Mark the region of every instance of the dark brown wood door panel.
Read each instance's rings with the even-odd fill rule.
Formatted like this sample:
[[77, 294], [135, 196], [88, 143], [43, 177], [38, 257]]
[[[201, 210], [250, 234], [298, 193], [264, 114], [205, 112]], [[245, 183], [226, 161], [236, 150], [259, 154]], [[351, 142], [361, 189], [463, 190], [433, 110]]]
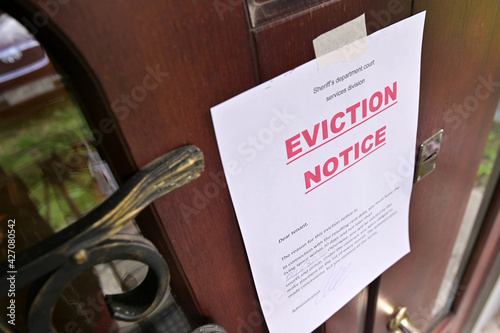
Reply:
[[[259, 306], [239, 230], [227, 189], [220, 173], [222, 169], [217, 149], [209, 112], [210, 107], [255, 85], [251, 40], [244, 4], [234, 5], [221, 19], [211, 2], [153, 2], [117, 1], [85, 3], [74, 1], [57, 4], [46, 16], [50, 18], [50, 24], [39, 27], [60, 32], [68, 45], [80, 55], [99, 84], [112, 112], [107, 114], [104, 109], [99, 117], [114, 119], [135, 171], [158, 156], [186, 144], [195, 144], [204, 152], [206, 168], [200, 179], [155, 202], [154, 207], [139, 218], [142, 230], [151, 239], [167, 259], [174, 274], [173, 289], [186, 291], [178, 297], [194, 322], [217, 322], [233, 333], [246, 325], [256, 326], [255, 332], [266, 330], [261, 324]], [[25, 18], [30, 19], [44, 12], [38, 1], [26, 2], [31, 11]], [[109, 156], [113, 157], [113, 147], [104, 146]], [[118, 174], [125, 180], [131, 174]], [[94, 124], [99, 124], [99, 119], [94, 119]]]
[[[410, 242], [412, 252], [382, 275], [379, 297], [393, 307], [407, 306], [421, 330], [426, 331], [435, 321], [432, 312], [448, 263], [483, 152], [498, 100], [498, 91], [488, 92], [486, 87], [481, 87], [481, 93], [488, 93], [489, 97], [481, 101], [474, 99], [484, 80], [498, 81], [499, 63], [488, 65], [488, 55], [492, 48], [498, 49], [498, 35], [494, 37], [493, 32], [498, 23], [498, 1], [487, 1], [479, 3], [472, 1], [426, 1], [416, 0], [414, 12], [427, 11], [422, 57], [421, 89], [419, 123], [417, 143], [422, 142], [440, 129], [444, 129], [444, 138], [437, 170], [414, 186], [410, 209]], [[375, 332], [384, 332], [389, 316], [378, 308]], [[494, 56], [498, 61], [498, 50]]]
[[[87, 113], [96, 130], [102, 130], [102, 120], [112, 119], [116, 127], [106, 136], [102, 145], [120, 179], [125, 180], [135, 171], [162, 154], [187, 144], [194, 144], [204, 152], [206, 169], [199, 179], [156, 201], [138, 220], [145, 235], [153, 241], [167, 261], [173, 273], [172, 286], [192, 323], [215, 322], [225, 327], [228, 332], [267, 332], [261, 313], [243, 242], [223, 174], [209, 110], [213, 106], [262, 82], [315, 58], [312, 41], [315, 37], [365, 13], [369, 33], [408, 17], [414, 12], [428, 10], [423, 49], [420, 112], [417, 142], [421, 142], [441, 128], [445, 128], [445, 139], [437, 170], [415, 187], [411, 201], [410, 232], [412, 252], [381, 277], [379, 295], [394, 306], [405, 305], [416, 311], [431, 304], [437, 293], [472, 185], [500, 89], [466, 116], [448, 110], [465, 103], [467, 96], [474, 96], [480, 77], [499, 81], [498, 44], [498, 0], [477, 1], [377, 0], [293, 1], [298, 6], [276, 2], [250, 1], [251, 9], [243, 1], [227, 0], [201, 1], [122, 1], [88, 2], [53, 0], [23, 0], [0, 6], [21, 20], [36, 25], [36, 35], [53, 54], [72, 52], [80, 61], [77, 67], [88, 71], [90, 79], [80, 80], [71, 63], [59, 57], [60, 64], [71, 72], [88, 107]], [[371, 289], [369, 303], [366, 291], [355, 298], [316, 331], [356, 333], [363, 331], [365, 318], [370, 322], [375, 314], [375, 297]], [[279, 12], [251, 22], [250, 14], [258, 4], [262, 14], [274, 4]], [[377, 311], [374, 332], [385, 332], [388, 315]], [[39, 15], [45, 15], [49, 23], [37, 25]], [[55, 33], [64, 45], [50, 41]], [[432, 323], [430, 319], [422, 322], [425, 329]]]
[[318, 36], [351, 20], [365, 13], [368, 33], [373, 32], [410, 16], [411, 2], [406, 0], [402, 1], [387, 1], [383, 0], [371, 1], [355, 0], [357, 1], [341, 1], [329, 2], [328, 4], [311, 8], [298, 15], [264, 24], [253, 29], [253, 34], [256, 41], [257, 58], [259, 65], [259, 73], [262, 81], [266, 81], [315, 58], [312, 40]]
[[[341, 1], [329, 2], [320, 6], [310, 8], [298, 14], [258, 25], [252, 30], [256, 43], [257, 60], [261, 81], [266, 81], [315, 58], [312, 39], [365, 13], [368, 33], [373, 32], [410, 16], [411, 8], [411, 1]], [[365, 324], [364, 320], [367, 298], [358, 295], [341, 310], [330, 318], [322, 328], [324, 332], [329, 333], [333, 332], [356, 333], [363, 329]]]

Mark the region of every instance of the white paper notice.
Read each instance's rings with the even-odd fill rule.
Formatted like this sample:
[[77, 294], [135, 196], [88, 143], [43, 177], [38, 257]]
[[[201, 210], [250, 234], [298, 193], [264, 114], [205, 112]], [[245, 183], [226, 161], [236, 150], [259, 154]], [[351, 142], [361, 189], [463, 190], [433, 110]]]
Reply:
[[321, 69], [314, 60], [212, 108], [212, 117], [225, 173], [250, 263], [256, 287], [267, 325], [272, 333], [294, 332], [301, 333], [310, 332], [320, 325], [384, 271], [409, 252], [408, 217], [414, 162], [419, 99], [421, 46], [425, 13], [420, 13], [329, 54], [333, 58], [343, 59], [360, 43], [364, 52], [361, 57], [349, 62], [335, 62]]

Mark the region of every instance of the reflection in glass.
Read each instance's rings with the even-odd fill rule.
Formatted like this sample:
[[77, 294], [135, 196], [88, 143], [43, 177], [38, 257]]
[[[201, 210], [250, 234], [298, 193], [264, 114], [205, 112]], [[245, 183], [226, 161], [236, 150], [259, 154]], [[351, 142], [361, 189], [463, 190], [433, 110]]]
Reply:
[[[100, 204], [117, 189], [117, 185], [106, 163], [100, 156], [97, 149], [100, 142], [95, 142], [88, 126], [78, 107], [67, 92], [63, 77], [57, 73], [45, 51], [31, 34], [13, 18], [0, 12], [0, 224], [0, 262], [6, 259], [7, 223], [9, 219], [16, 219], [16, 250], [17, 254], [52, 235], [85, 215]], [[53, 323], [58, 332], [125, 332], [142, 331], [138, 325], [114, 321], [108, 313], [103, 296], [107, 293], [121, 293], [131, 290], [141, 282], [147, 271], [147, 267], [137, 262], [125, 261], [115, 261], [108, 264], [99, 265], [81, 275], [64, 289], [54, 312]], [[161, 327], [163, 332], [188, 332], [189, 326], [169, 294], [163, 305], [162, 321], [155, 326]], [[20, 332], [26, 332], [24, 314], [30, 286], [16, 292], [16, 306], [17, 310], [16, 327]], [[121, 232], [131, 234], [139, 234], [132, 220]], [[164, 324], [175, 317], [175, 326], [173, 330]], [[0, 306], [6, 306], [8, 298], [0, 299]]]
[[462, 222], [458, 236], [438, 295], [433, 308], [432, 316], [437, 319], [447, 313], [456, 295], [461, 292], [463, 288], [459, 284], [468, 256], [469, 247], [475, 241], [475, 234], [484, 217], [484, 209], [481, 207], [487, 205], [491, 198], [493, 186], [498, 178], [500, 169], [500, 164], [497, 158], [500, 147], [500, 105], [499, 103], [488, 139], [480, 166], [478, 170], [475, 183], [470, 195], [468, 204]]
[[7, 176], [19, 178], [27, 188], [27, 195], [41, 216], [55, 232], [81, 217], [100, 203], [116, 189], [116, 184], [111, 176], [106, 164], [100, 158], [93, 143], [92, 136], [78, 108], [71, 100], [65, 90], [61, 78], [50, 63], [44, 50], [18, 22], [4, 14], [0, 18], [0, 70], [0, 167]]

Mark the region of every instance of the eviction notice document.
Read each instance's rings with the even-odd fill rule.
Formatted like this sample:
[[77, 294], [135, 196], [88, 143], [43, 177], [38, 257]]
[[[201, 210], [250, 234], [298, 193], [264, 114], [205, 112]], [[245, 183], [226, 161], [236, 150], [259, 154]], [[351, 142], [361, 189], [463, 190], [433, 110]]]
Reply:
[[412, 187], [419, 99], [421, 46], [425, 13], [421, 13], [368, 36], [327, 55], [330, 64], [319, 69], [316, 59], [212, 108], [211, 112], [223, 166], [266, 323], [272, 333], [307, 333], [318, 327], [378, 276], [410, 251], [408, 228], [409, 203]]

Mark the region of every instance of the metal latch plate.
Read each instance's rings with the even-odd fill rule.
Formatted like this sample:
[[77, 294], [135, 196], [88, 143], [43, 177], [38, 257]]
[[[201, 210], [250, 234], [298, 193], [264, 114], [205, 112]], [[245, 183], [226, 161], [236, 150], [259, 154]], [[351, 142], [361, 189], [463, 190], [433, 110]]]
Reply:
[[437, 164], [438, 157], [442, 142], [444, 130], [442, 129], [428, 139], [422, 143], [420, 147], [416, 165], [415, 180], [415, 184], [421, 180], [435, 169]]

